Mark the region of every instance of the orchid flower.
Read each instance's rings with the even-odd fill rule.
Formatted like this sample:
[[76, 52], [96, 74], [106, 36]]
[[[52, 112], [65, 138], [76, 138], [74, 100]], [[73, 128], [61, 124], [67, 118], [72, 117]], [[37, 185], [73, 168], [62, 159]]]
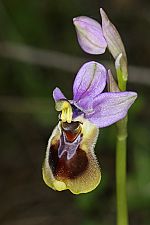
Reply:
[[119, 55], [121, 52], [124, 58], [126, 58], [126, 54], [124, 46], [122, 41], [120, 35], [115, 27], [108, 18], [106, 14], [102, 8], [100, 8], [100, 12], [102, 21], [102, 26], [100, 23], [93, 19], [89, 17], [85, 16], [80, 16], [73, 19], [73, 23], [75, 26], [76, 31], [78, 40], [81, 47], [85, 52], [92, 54], [101, 54], [105, 52], [107, 46], [114, 58], [115, 60]]
[[111, 22], [106, 14], [102, 8], [100, 8], [100, 13], [102, 21], [102, 24], [91, 18], [86, 16], [80, 16], [73, 19], [73, 23], [75, 27], [77, 34], [78, 41], [80, 45], [80, 46], [86, 53], [93, 54], [103, 54], [105, 51], [107, 47], [115, 60], [115, 65], [117, 72], [117, 76], [119, 76], [119, 83], [120, 81], [120, 77], [121, 75], [126, 82], [127, 80], [128, 75], [127, 66], [127, 58], [124, 46], [121, 38], [119, 33], [116, 28]]
[[128, 110], [135, 100], [138, 95], [134, 92], [127, 91], [123, 92], [104, 92], [108, 78], [108, 73], [104, 66], [96, 62], [92, 61], [84, 64], [80, 69], [75, 78], [73, 85], [73, 99], [69, 100], [66, 98], [59, 88], [55, 88], [53, 92], [53, 97], [56, 104], [56, 110], [60, 111], [58, 124], [53, 131], [49, 139], [43, 166], [43, 178], [46, 184], [53, 189], [60, 191], [68, 189], [75, 194], [86, 193], [95, 189], [100, 182], [101, 176], [100, 168], [95, 155], [94, 150], [95, 144], [98, 138], [99, 128], [106, 127], [120, 120], [126, 116]]

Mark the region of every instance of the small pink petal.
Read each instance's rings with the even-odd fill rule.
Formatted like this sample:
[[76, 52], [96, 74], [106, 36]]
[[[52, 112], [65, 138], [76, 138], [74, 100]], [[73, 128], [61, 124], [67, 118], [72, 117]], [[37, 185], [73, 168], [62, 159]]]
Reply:
[[66, 98], [58, 87], [56, 87], [53, 91], [53, 97], [55, 101], [55, 102], [63, 99], [67, 99]]

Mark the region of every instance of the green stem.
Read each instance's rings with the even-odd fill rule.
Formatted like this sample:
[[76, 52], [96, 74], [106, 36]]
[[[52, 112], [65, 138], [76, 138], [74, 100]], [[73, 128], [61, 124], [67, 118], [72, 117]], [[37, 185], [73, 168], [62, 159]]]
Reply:
[[128, 225], [128, 217], [127, 202], [126, 183], [126, 150], [127, 132], [127, 115], [126, 117], [117, 123], [117, 134], [116, 153], [116, 183], [117, 201], [117, 225]]

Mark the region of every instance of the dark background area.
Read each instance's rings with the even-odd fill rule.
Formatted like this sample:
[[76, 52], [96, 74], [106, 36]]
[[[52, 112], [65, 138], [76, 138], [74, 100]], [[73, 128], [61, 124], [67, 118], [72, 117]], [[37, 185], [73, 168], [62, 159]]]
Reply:
[[126, 47], [130, 69], [130, 81], [128, 85], [128, 90], [138, 91], [138, 99], [129, 112], [128, 141], [128, 174], [127, 185], [130, 225], [150, 225], [150, 219], [150, 143], [150, 109], [149, 105], [150, 99], [150, 0], [107, 0], [103, 1], [91, 0], [28, 0], [24, 1], [16, 0], [0, 0], [0, 129], [0, 141], [1, 145], [0, 154], [0, 225], [49, 225], [53, 224], [58, 225], [63, 224], [68, 225], [72, 224], [87, 225], [112, 225], [116, 223], [115, 176], [115, 125], [101, 130], [95, 151], [102, 170], [102, 180], [97, 189], [90, 193], [76, 196], [67, 191], [61, 192], [56, 192], [48, 188], [42, 180], [41, 169], [48, 139], [57, 121], [57, 114], [54, 109], [54, 103], [52, 97], [52, 91], [58, 85], [68, 98], [72, 99], [72, 85], [75, 75], [82, 63], [88, 60], [106, 61], [107, 65], [113, 60], [108, 53], [98, 56], [91, 56], [83, 52], [77, 42], [75, 30], [72, 23], [72, 18], [81, 15], [90, 16], [100, 21], [99, 8], [103, 7], [119, 31]]

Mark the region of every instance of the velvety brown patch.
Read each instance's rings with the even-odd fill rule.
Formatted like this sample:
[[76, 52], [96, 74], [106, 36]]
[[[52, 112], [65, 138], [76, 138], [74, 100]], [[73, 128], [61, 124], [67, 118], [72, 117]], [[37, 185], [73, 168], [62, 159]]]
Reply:
[[85, 152], [79, 148], [77, 150], [74, 156], [69, 160], [67, 160], [67, 152], [64, 152], [64, 153], [61, 158], [58, 158], [58, 147], [56, 150], [56, 146], [51, 146], [50, 150], [49, 161], [50, 166], [52, 170], [54, 176], [56, 176], [62, 179], [69, 178], [69, 179], [73, 179], [81, 175], [86, 169], [88, 165], [88, 159]]
[[59, 141], [54, 145], [51, 145], [50, 149], [49, 158], [49, 164], [51, 168], [53, 175], [55, 172], [55, 168], [56, 170], [57, 163], [59, 159], [58, 157], [58, 153]]

